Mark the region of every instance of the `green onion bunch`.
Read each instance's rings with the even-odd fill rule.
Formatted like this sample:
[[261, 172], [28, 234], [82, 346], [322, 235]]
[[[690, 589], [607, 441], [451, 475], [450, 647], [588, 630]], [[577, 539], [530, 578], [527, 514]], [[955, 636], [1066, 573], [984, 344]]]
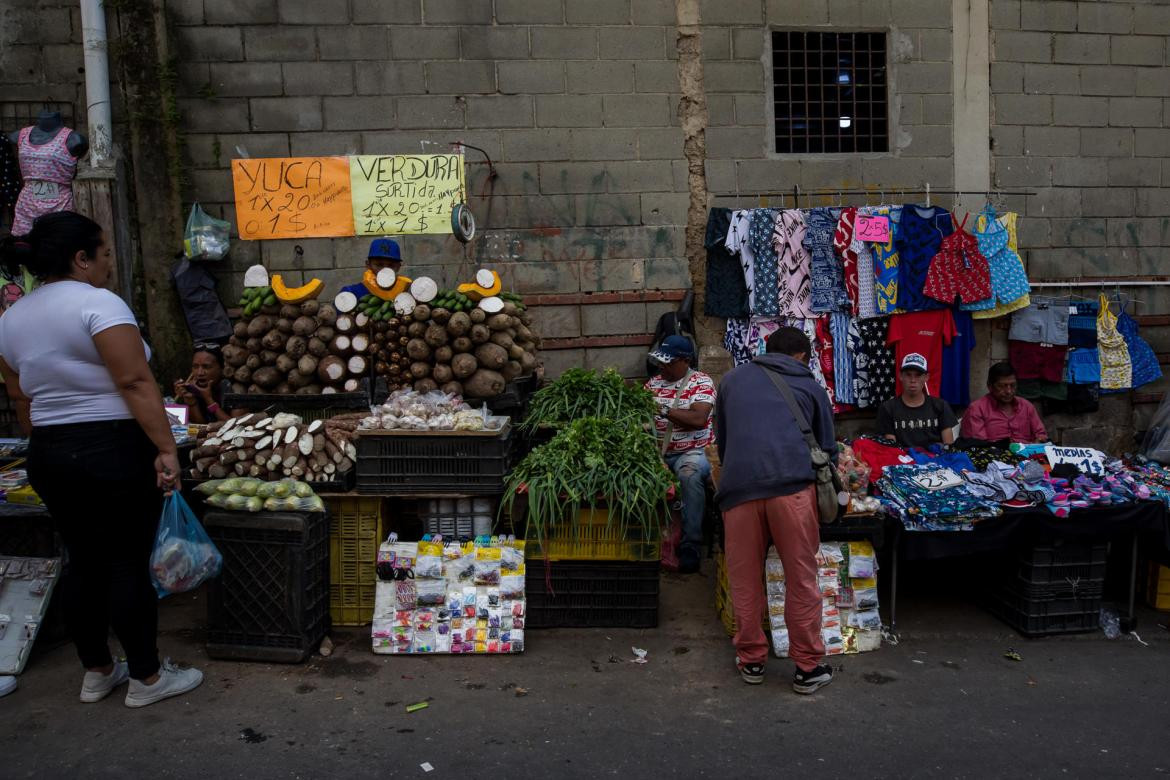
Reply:
[[580, 418], [591, 417], [608, 420], [623, 426], [641, 427], [652, 422], [656, 409], [654, 395], [640, 386], [627, 384], [617, 371], [610, 369], [600, 372], [572, 367], [557, 379], [539, 390], [532, 396], [529, 413], [520, 428], [529, 432], [542, 428], [559, 429]]
[[624, 534], [637, 529], [645, 539], [658, 539], [668, 516], [666, 497], [670, 488], [678, 485], [674, 475], [663, 463], [653, 434], [646, 432], [638, 425], [593, 417], [586, 417], [571, 422], [549, 442], [536, 448], [512, 471], [506, 486], [500, 513], [510, 512], [521, 487], [526, 487], [528, 506], [528, 538], [544, 541], [550, 526], [566, 522], [576, 524], [581, 508], [609, 508], [609, 524], [618, 523]]

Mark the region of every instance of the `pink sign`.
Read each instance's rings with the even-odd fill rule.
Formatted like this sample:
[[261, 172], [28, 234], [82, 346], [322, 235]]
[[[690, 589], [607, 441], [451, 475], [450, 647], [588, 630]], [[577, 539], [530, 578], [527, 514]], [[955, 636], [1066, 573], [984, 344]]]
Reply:
[[889, 218], [885, 216], [858, 214], [856, 218], [855, 231], [855, 236], [862, 241], [884, 244], [890, 242], [890, 227]]

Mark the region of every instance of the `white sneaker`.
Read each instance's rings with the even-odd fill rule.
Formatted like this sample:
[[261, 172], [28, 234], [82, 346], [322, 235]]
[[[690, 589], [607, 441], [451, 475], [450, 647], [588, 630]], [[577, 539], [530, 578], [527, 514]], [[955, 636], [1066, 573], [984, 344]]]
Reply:
[[115, 660], [113, 669], [108, 675], [92, 671], [87, 671], [84, 677], [83, 684], [80, 695], [80, 701], [84, 703], [95, 703], [100, 701], [110, 694], [114, 689], [126, 682], [129, 678], [128, 665], [123, 661]]
[[167, 658], [159, 669], [159, 678], [153, 685], [148, 685], [138, 680], [130, 679], [125, 705], [129, 707], [144, 707], [167, 698], [187, 693], [200, 685], [203, 680], [203, 673], [195, 668], [180, 669]]
[[0, 697], [3, 697], [15, 691], [17, 687], [17, 679], [15, 676], [5, 675], [0, 675]]

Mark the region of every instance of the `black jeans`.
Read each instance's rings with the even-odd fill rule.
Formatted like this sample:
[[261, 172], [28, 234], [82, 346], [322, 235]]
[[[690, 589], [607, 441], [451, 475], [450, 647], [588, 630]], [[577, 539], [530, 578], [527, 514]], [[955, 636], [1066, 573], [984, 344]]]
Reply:
[[29, 480], [55, 520], [69, 554], [63, 582], [67, 622], [81, 661], [86, 668], [104, 667], [112, 662], [107, 639], [111, 625], [127, 657], [131, 677], [142, 681], [159, 671], [157, 644], [157, 597], [149, 574], [149, 561], [163, 503], [152, 464], [158, 452], [135, 420], [112, 421], [35, 427], [32, 432], [28, 465]]

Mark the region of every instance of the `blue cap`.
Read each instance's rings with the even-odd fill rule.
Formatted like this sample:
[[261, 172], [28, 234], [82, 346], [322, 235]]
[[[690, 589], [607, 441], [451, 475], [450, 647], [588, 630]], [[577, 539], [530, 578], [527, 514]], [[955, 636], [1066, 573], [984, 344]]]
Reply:
[[397, 242], [392, 239], [383, 237], [374, 239], [371, 244], [369, 249], [368, 258], [372, 259], [376, 258], [383, 259], [401, 260], [401, 251]]
[[681, 358], [693, 359], [694, 353], [690, 340], [680, 335], [669, 336], [653, 351], [649, 355], [652, 360], [662, 364], [667, 364]]

